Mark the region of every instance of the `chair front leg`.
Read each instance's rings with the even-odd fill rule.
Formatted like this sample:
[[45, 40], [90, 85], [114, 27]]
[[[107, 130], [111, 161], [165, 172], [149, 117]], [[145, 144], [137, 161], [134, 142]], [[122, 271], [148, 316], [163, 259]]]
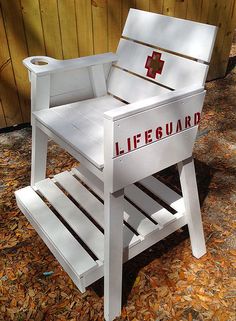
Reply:
[[123, 254], [123, 205], [124, 191], [123, 189], [113, 193], [107, 192], [105, 187], [104, 199], [105, 215], [105, 248], [104, 271], [104, 315], [106, 321], [113, 321], [116, 317], [120, 315], [121, 311], [122, 289], [122, 276]]
[[39, 128], [37, 127], [36, 122], [34, 119], [32, 122], [32, 149], [31, 160], [32, 158], [31, 165], [31, 186], [33, 186], [39, 181], [45, 178], [46, 174], [47, 149], [48, 142], [48, 138], [46, 134]]
[[185, 208], [185, 213], [187, 220], [189, 231], [192, 250], [193, 255], [198, 259], [206, 253], [206, 248], [203, 230], [201, 215], [199, 200], [196, 179], [195, 169], [193, 159], [192, 157], [191, 157], [179, 163], [178, 164], [178, 168], [179, 172], [182, 191], [184, 200]]

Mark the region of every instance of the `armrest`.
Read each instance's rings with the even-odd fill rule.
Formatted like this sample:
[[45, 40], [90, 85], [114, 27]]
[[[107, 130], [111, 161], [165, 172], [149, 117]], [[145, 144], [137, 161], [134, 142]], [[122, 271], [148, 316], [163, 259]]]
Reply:
[[110, 52], [110, 53], [101, 54], [73, 59], [63, 60], [58, 60], [50, 57], [42, 56], [37, 56], [29, 57], [23, 60], [23, 64], [32, 72], [39, 76], [51, 73], [59, 72], [77, 69], [102, 64], [115, 62], [118, 58], [116, 54]]
[[171, 91], [167, 93], [163, 94], [159, 96], [155, 96], [150, 98], [144, 99], [140, 101], [119, 107], [104, 113], [104, 117], [113, 121], [114, 121], [139, 113], [146, 111], [149, 109], [156, 107], [187, 97], [201, 92], [205, 90], [203, 86], [195, 85], [192, 86], [186, 87], [180, 90], [175, 91]]

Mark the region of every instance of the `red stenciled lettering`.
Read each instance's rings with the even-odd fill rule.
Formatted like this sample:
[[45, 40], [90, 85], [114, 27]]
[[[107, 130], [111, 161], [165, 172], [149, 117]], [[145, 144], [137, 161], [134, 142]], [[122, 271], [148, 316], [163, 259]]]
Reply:
[[182, 131], [182, 126], [180, 118], [177, 122], [176, 131], [177, 134], [179, 131]]
[[128, 152], [132, 151], [131, 150], [131, 139], [129, 138], [127, 138], [127, 142]]
[[166, 126], [166, 135], [171, 135], [173, 130], [173, 123], [171, 122], [169, 123], [167, 123]]
[[145, 144], [151, 143], [152, 141], [151, 132], [152, 134], [152, 129], [148, 129], [150, 130], [146, 130], [145, 133]]
[[124, 154], [124, 150], [120, 150], [118, 142], [115, 143], [116, 156], [118, 156], [122, 154]]
[[194, 125], [198, 125], [200, 121], [201, 116], [200, 112], [196, 112], [194, 115]]
[[157, 140], [162, 138], [162, 127], [158, 127], [157, 129], [156, 127], [156, 138]]
[[134, 148], [135, 150], [137, 148], [137, 144], [140, 142], [141, 134], [141, 133], [138, 134], [133, 136]]
[[190, 116], [186, 116], [185, 119], [185, 128], [187, 128], [191, 127], [191, 122], [190, 124], [191, 120], [191, 117]]

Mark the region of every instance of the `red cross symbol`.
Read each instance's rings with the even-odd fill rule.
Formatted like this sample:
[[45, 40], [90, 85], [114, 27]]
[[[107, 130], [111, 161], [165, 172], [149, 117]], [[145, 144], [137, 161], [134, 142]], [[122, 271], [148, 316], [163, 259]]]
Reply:
[[148, 70], [146, 76], [150, 77], [154, 79], [155, 79], [156, 75], [157, 74], [161, 74], [163, 69], [164, 61], [160, 59], [161, 57], [161, 53], [160, 53], [153, 51], [152, 56], [148, 56], [146, 61], [145, 68], [149, 69]]

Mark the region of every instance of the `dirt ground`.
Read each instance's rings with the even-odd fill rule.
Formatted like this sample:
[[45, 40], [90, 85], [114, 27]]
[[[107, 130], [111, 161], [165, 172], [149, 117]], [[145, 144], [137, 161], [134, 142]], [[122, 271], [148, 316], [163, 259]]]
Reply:
[[[122, 316], [116, 320], [141, 321], [145, 320], [156, 321], [178, 320], [189, 321], [225, 321], [236, 320], [236, 181], [236, 66], [236, 42], [232, 48], [228, 71], [225, 78], [207, 83], [207, 92], [198, 139], [195, 145], [194, 154], [207, 249], [207, 254], [199, 260], [193, 258], [191, 254], [188, 230], [184, 228], [162, 241], [124, 265], [123, 298]], [[14, 191], [29, 184], [30, 166], [31, 129], [28, 128], [0, 135], [0, 296], [0, 320], [27, 321], [47, 321], [51, 320], [74, 321], [103, 321], [103, 279], [89, 287], [85, 294], [81, 294], [18, 209], [14, 197]], [[76, 165], [75, 160], [50, 141], [48, 163], [48, 177]], [[174, 167], [160, 173], [167, 181], [178, 189], [180, 185]]]

